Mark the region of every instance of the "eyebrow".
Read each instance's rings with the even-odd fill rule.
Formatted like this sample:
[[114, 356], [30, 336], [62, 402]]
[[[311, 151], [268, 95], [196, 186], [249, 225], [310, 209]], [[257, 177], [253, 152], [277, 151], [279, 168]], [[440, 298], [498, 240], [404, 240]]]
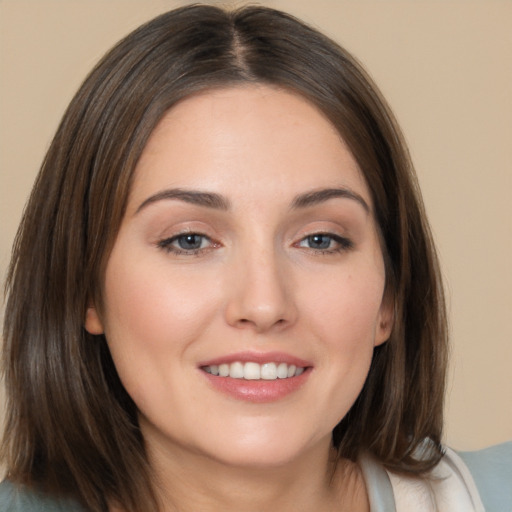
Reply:
[[161, 200], [179, 200], [187, 203], [220, 210], [228, 210], [230, 206], [229, 201], [221, 195], [215, 193], [198, 191], [177, 188], [175, 189], [167, 189], [159, 192], [149, 197], [140, 204], [136, 211], [138, 213], [147, 206]]
[[[229, 210], [230, 206], [229, 200], [223, 196], [216, 193], [176, 188], [161, 191], [149, 197], [140, 204], [135, 213], [136, 214], [149, 205], [162, 200], [179, 200], [187, 203], [224, 211]], [[294, 198], [291, 204], [292, 209], [301, 209], [317, 205], [334, 198], [344, 198], [353, 200], [360, 204], [366, 212], [370, 213], [370, 208], [366, 201], [357, 193], [347, 188], [325, 188], [304, 193], [299, 195]]]
[[367, 202], [363, 198], [362, 196], [347, 188], [325, 188], [301, 194], [295, 197], [292, 203], [292, 208], [296, 209], [305, 208], [319, 204], [334, 198], [344, 198], [353, 200], [360, 204], [368, 214], [370, 212], [370, 208]]

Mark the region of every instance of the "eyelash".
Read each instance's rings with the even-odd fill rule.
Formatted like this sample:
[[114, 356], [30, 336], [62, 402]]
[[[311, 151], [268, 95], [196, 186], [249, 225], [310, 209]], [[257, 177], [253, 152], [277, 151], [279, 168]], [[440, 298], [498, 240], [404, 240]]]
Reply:
[[[158, 242], [157, 246], [167, 252], [177, 255], [183, 255], [194, 256], [199, 255], [220, 245], [214, 242], [207, 236], [203, 234], [194, 232], [187, 232], [185, 233], [181, 233], [169, 238], [164, 239]], [[201, 246], [203, 241], [207, 241], [211, 244], [207, 247], [200, 247], [193, 249], [186, 249], [173, 246], [174, 243], [186, 238], [197, 237], [201, 238]]]
[[336, 246], [332, 248], [318, 248], [306, 247], [306, 249], [311, 249], [317, 254], [324, 255], [335, 254], [349, 250], [353, 248], [354, 246], [353, 242], [349, 239], [332, 233], [319, 232], [308, 235], [304, 237], [297, 243], [294, 245], [300, 248], [305, 248], [301, 245], [303, 242], [312, 241], [316, 237], [325, 237], [336, 243]]
[[[214, 242], [207, 236], [203, 234], [194, 232], [187, 232], [178, 234], [172, 237], [161, 240], [156, 244], [159, 248], [169, 253], [177, 255], [197, 256], [202, 254], [206, 251], [208, 251], [220, 246], [220, 244]], [[308, 235], [304, 237], [298, 242], [294, 244], [294, 247], [312, 250], [316, 254], [327, 255], [340, 253], [351, 249], [355, 246], [350, 239], [331, 233], [320, 232]], [[188, 237], [197, 237], [201, 239], [200, 247], [189, 249], [180, 248], [172, 245]], [[312, 242], [315, 237], [324, 237], [329, 239], [329, 246], [333, 241], [337, 246], [325, 248], [304, 247], [302, 243]], [[204, 241], [210, 244], [206, 247], [201, 247]]]

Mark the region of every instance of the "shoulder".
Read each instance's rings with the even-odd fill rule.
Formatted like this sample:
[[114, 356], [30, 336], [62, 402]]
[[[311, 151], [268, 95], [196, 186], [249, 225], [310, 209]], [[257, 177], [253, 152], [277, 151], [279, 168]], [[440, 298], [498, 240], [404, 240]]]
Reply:
[[487, 511], [491, 512], [512, 511], [512, 441], [481, 450], [472, 452], [458, 452], [457, 454], [461, 459], [470, 472], [478, 491]]
[[75, 503], [69, 500], [56, 500], [48, 497], [38, 492], [25, 487], [16, 485], [5, 479], [0, 485], [0, 511], [5, 512], [83, 512], [83, 509]]
[[439, 463], [428, 476], [422, 478], [393, 473], [387, 470], [376, 460], [368, 456], [361, 457], [360, 462], [366, 482], [372, 512], [410, 512], [414, 511], [431, 512], [439, 511], [462, 512], [512, 512], [512, 441], [476, 452], [456, 452], [449, 448], [445, 448], [445, 454]]
[[417, 479], [390, 474], [397, 510], [401, 512], [415, 510], [414, 504], [422, 503], [422, 510], [450, 510], [450, 512], [512, 512], [512, 443], [506, 443], [479, 451], [458, 453], [449, 448], [445, 448], [445, 455], [429, 476], [421, 481]]

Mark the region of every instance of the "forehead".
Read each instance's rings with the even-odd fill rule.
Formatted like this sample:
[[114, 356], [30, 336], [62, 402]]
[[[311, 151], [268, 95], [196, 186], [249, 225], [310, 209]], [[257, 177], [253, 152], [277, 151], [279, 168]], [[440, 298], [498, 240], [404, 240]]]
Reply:
[[304, 189], [341, 186], [356, 190], [371, 205], [369, 192], [359, 167], [335, 127], [315, 106], [298, 94], [269, 86], [251, 85], [212, 90], [188, 97], [168, 111], [152, 133], [136, 167], [132, 195], [138, 201], [162, 188], [178, 187], [197, 188], [232, 194], [253, 192], [255, 196], [268, 194], [269, 187], [279, 188], [284, 195], [300, 193]]

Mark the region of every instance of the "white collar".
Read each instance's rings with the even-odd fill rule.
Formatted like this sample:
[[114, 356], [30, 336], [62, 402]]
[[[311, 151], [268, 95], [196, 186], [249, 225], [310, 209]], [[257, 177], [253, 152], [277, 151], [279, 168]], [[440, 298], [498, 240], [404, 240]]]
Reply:
[[432, 471], [430, 476], [421, 478], [410, 476], [398, 475], [387, 470], [371, 456], [365, 455], [359, 461], [365, 480], [370, 503], [370, 512], [485, 512], [475, 483], [467, 467], [459, 456], [451, 449], [445, 447], [445, 454], [437, 466]]

